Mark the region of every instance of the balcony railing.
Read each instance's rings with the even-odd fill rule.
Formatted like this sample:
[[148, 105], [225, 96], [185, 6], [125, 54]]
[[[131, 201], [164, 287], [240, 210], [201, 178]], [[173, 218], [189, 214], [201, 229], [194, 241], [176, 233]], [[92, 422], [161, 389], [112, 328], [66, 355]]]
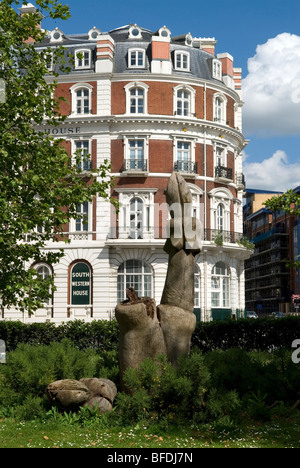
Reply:
[[232, 180], [233, 178], [233, 173], [232, 168], [228, 168], [223, 166], [217, 166], [215, 169], [215, 177], [218, 178], [222, 178]]
[[197, 174], [198, 170], [198, 164], [192, 161], [178, 161], [174, 163], [174, 170], [178, 172], [188, 173], [193, 174]]
[[245, 175], [242, 173], [236, 173], [236, 180], [235, 180], [237, 185], [240, 185], [245, 187], [246, 185]]
[[125, 159], [124, 162], [123, 167], [123, 171], [130, 172], [128, 171], [141, 172], [147, 172], [148, 170], [148, 161], [143, 159]]
[[[169, 230], [167, 226], [161, 227], [155, 226], [157, 227], [142, 227], [138, 229], [131, 228], [127, 227], [112, 227], [108, 237], [111, 239], [149, 239], [164, 239], [168, 238], [169, 234]], [[243, 235], [242, 233], [233, 232], [229, 231], [222, 231], [210, 229], [205, 229], [203, 235], [203, 241], [218, 243], [236, 243], [242, 239]]]
[[242, 239], [243, 237], [243, 233], [240, 233], [232, 231], [223, 231], [212, 229], [205, 229], [204, 232], [204, 241], [210, 241], [224, 243], [222, 242], [229, 243], [236, 243]]

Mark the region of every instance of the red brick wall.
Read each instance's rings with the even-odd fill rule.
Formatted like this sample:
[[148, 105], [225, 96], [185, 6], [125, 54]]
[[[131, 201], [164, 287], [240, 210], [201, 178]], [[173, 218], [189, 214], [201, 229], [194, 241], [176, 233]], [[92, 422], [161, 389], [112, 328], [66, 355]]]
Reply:
[[[62, 97], [66, 100], [60, 103], [59, 110], [62, 115], [70, 115], [72, 110], [72, 95], [70, 90], [76, 83], [58, 83], [55, 93], [55, 97]], [[92, 115], [97, 113], [97, 82], [86, 82], [93, 88], [92, 93], [92, 100], [91, 105]]]
[[92, 140], [91, 149], [91, 153], [92, 167], [94, 170], [97, 169], [97, 142], [96, 140]]
[[227, 167], [232, 169], [233, 177], [234, 180], [235, 178], [235, 160], [234, 153], [230, 151], [228, 151], [227, 154]]
[[111, 143], [111, 160], [112, 172], [114, 173], [118, 173], [122, 171], [124, 159], [124, 143], [123, 139], [118, 139], [116, 140], [112, 140]]
[[174, 84], [172, 83], [152, 82], [147, 84], [149, 85], [148, 98], [148, 113], [151, 114], [169, 115], [173, 115], [173, 92]]
[[121, 115], [126, 113], [126, 96], [125, 92], [124, 87], [129, 82], [112, 82], [111, 85], [111, 109], [112, 115]]
[[195, 110], [196, 118], [200, 119], [204, 119], [204, 88], [199, 86], [200, 87], [195, 87], [196, 91], [195, 102]]
[[149, 140], [149, 168], [150, 172], [154, 172], [171, 173], [173, 170], [173, 141], [155, 140]]
[[[173, 115], [175, 110], [173, 104], [173, 90], [177, 85], [177, 84], [165, 82], [152, 82], [142, 81], [149, 86], [148, 95], [148, 113], [158, 115]], [[126, 81], [122, 82], [112, 82], [112, 115], [122, 115], [126, 113], [126, 95], [124, 87], [130, 82]], [[196, 118], [203, 119], [205, 115], [204, 108], [204, 88], [201, 86], [193, 86], [196, 92], [195, 97], [195, 110]], [[206, 119], [213, 121], [213, 97], [216, 91], [207, 88], [206, 95]], [[234, 124], [234, 102], [232, 98], [228, 97], [227, 108], [227, 119], [232, 127]]]
[[227, 96], [227, 114], [226, 119], [228, 123], [229, 126], [234, 127], [234, 101], [231, 97]]

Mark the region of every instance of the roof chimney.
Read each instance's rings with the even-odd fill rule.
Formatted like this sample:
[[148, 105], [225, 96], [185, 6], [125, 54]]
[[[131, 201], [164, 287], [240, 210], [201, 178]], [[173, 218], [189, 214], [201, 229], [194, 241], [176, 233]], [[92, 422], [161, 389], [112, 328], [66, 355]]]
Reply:
[[[19, 8], [20, 14], [21, 17], [26, 14], [33, 14], [37, 12], [38, 11], [36, 7], [31, 3], [27, 3], [27, 5], [23, 4], [21, 8]], [[26, 43], [33, 43], [35, 42], [33, 38], [29, 37], [25, 42]], [[36, 26], [40, 29], [41, 29], [41, 22]], [[44, 15], [40, 14], [41, 19], [42, 21], [43, 16]]]
[[172, 70], [171, 64], [170, 49], [170, 39], [171, 33], [169, 29], [165, 26], [160, 28], [157, 34], [152, 36], [152, 53], [151, 72], [156, 73], [171, 74]]
[[204, 51], [209, 53], [213, 55], [215, 55], [215, 47], [217, 43], [217, 42], [214, 37], [212, 38], [204, 38], [200, 37], [198, 38], [194, 38], [194, 44], [198, 44], [199, 47]]

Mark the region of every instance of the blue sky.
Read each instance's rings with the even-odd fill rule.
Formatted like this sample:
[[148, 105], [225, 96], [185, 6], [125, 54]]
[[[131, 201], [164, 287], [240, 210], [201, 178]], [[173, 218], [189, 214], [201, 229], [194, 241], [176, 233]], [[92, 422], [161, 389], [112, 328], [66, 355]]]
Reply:
[[52, 21], [45, 19], [42, 26], [47, 29], [60, 28], [66, 33], [85, 33], [94, 26], [105, 32], [130, 23], [135, 23], [142, 27], [155, 31], [165, 25], [170, 29], [173, 36], [190, 32], [195, 37], [215, 37], [217, 41], [216, 53], [229, 52], [234, 58], [234, 66], [242, 68], [244, 96], [244, 134], [250, 141], [245, 150], [244, 170], [248, 188], [265, 188], [269, 190], [285, 190], [300, 184], [300, 0], [254, 0], [250, 1], [236, 0], [216, 0], [209, 2], [191, 0], [184, 3], [178, 0], [153, 0], [149, 2], [138, 0], [115, 0], [109, 3], [105, 3], [94, 0], [61, 0], [61, 3], [70, 5], [71, 18], [67, 21]]

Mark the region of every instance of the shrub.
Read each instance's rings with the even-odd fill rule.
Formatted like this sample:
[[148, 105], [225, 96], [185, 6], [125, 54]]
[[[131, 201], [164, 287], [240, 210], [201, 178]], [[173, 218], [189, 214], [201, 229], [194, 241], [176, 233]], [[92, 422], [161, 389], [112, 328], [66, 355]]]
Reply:
[[35, 346], [24, 344], [19, 345], [15, 351], [8, 353], [7, 359], [7, 363], [2, 371], [2, 378], [0, 381], [0, 401], [4, 404], [22, 404], [28, 396], [43, 398], [47, 387], [53, 381], [64, 379], [74, 379], [78, 380], [84, 377], [96, 377], [101, 367], [101, 361], [99, 356], [95, 351], [91, 350], [79, 351], [69, 340], [65, 339], [60, 343], [53, 342], [50, 346], [41, 345]]
[[195, 351], [189, 356], [184, 356], [180, 359], [177, 368], [169, 363], [165, 355], [159, 356], [156, 362], [149, 359], [144, 360], [138, 369], [128, 369], [124, 375], [124, 384], [131, 390], [132, 394], [119, 393], [116, 399], [117, 409], [122, 419], [123, 424], [129, 424], [137, 420], [146, 419], [151, 422], [160, 421], [171, 423], [179, 423], [188, 419], [201, 419], [202, 415], [205, 396], [210, 378], [209, 372], [203, 362], [203, 355], [199, 352]]
[[266, 405], [271, 406], [280, 401], [284, 401], [287, 405], [291, 405], [300, 399], [300, 369], [291, 361], [291, 351], [282, 349], [271, 352], [254, 351], [248, 352], [242, 349], [231, 349], [226, 351], [218, 350], [205, 354], [205, 364], [209, 370], [211, 375], [211, 384], [212, 388], [216, 388], [220, 391], [227, 392], [236, 391], [240, 399], [244, 401], [247, 409], [249, 397], [254, 402], [253, 395], [263, 395]]

